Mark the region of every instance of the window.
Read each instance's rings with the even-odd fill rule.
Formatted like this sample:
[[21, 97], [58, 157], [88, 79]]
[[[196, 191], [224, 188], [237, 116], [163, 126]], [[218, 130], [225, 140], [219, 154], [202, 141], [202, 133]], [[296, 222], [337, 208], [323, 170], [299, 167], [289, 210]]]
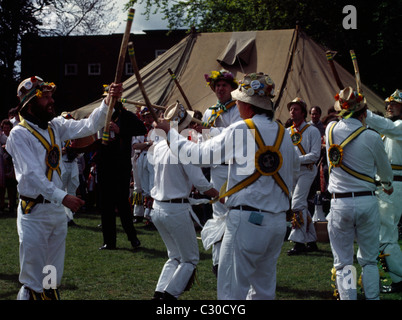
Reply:
[[134, 73], [134, 72], [131, 62], [127, 62], [129, 63], [125, 63], [125, 74], [128, 75], [133, 75]]
[[101, 64], [99, 63], [91, 63], [89, 64], [88, 65], [88, 75], [100, 75], [101, 73]]
[[65, 75], [68, 76], [77, 75], [78, 73], [78, 68], [77, 64], [65, 64]]

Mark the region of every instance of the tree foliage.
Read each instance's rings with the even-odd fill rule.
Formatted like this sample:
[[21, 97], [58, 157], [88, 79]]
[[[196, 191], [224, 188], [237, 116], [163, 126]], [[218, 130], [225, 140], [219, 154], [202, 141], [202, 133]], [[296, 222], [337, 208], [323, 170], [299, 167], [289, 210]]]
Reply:
[[109, 27], [112, 22], [116, 20], [116, 5], [115, 1], [105, 0], [49, 0], [49, 4], [41, 12], [40, 19], [43, 23], [43, 25], [40, 29], [41, 33], [47, 35], [60, 35], [64, 36], [73, 35], [91, 35], [103, 33], [108, 29], [112, 31]]
[[[200, 32], [212, 32], [285, 29], [293, 28], [297, 25], [311, 37], [325, 48], [338, 52], [336, 60], [352, 73], [353, 69], [350, 59], [349, 50], [353, 49], [357, 54], [362, 81], [380, 95], [390, 95], [397, 86], [402, 86], [397, 81], [402, 70], [398, 63], [402, 46], [402, 0], [380, 0], [375, 2], [360, 0], [307, 0], [303, 1], [287, 0], [193, 0], [174, 1], [158, 0], [128, 0], [127, 8], [136, 4], [142, 4], [145, 8], [144, 14], [150, 19], [155, 12], [161, 12], [167, 21], [170, 29], [185, 28], [189, 29], [193, 26]], [[342, 12], [345, 5], [353, 5], [357, 11], [357, 29], [345, 29], [342, 23], [346, 15]]]
[[[17, 62], [20, 58], [20, 44], [22, 35], [28, 33], [38, 33], [38, 27], [41, 23], [34, 16], [44, 3], [39, 3], [38, 6], [34, 6], [31, 0], [1, 0], [0, 5], [0, 65], [0, 86], [4, 94], [0, 95], [0, 104], [3, 117], [11, 107], [15, 107], [16, 86], [16, 80], [17, 76], [15, 67]], [[11, 97], [10, 92], [15, 92]]]
[[[20, 46], [22, 37], [27, 34], [46, 35], [89, 35], [93, 34], [106, 33], [108, 28], [115, 19], [117, 13], [115, 9], [116, 2], [108, 0], [0, 0], [0, 86], [6, 94], [2, 94], [0, 98], [0, 108], [1, 116], [5, 116], [10, 108], [15, 107], [18, 102], [16, 99], [16, 88], [19, 81], [19, 65], [21, 50]], [[109, 29], [110, 32], [114, 31], [119, 25], [113, 24], [114, 29]]]

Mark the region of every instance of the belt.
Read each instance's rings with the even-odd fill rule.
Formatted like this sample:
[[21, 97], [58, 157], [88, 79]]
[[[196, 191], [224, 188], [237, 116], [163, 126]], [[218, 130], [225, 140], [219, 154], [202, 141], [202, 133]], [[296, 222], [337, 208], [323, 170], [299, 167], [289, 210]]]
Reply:
[[270, 211], [263, 210], [249, 206], [245, 205], [240, 205], [235, 207], [231, 207], [228, 209], [233, 210], [249, 211], [264, 212], [268, 212]]
[[397, 181], [402, 181], [402, 176], [397, 175], [393, 177], [395, 178], [392, 180]]
[[186, 198], [178, 198], [176, 199], [166, 200], [162, 200], [159, 202], [175, 203], [189, 203], [189, 200]]
[[339, 193], [333, 193], [331, 197], [333, 198], [331, 199], [342, 198], [356, 197], [365, 196], [375, 196], [375, 192], [373, 191], [364, 191], [362, 192], [357, 192]]
[[51, 202], [47, 200], [41, 195], [39, 195], [36, 199], [27, 197], [22, 195], [20, 195], [20, 199], [25, 201], [34, 202], [35, 204], [40, 203], [49, 203]]

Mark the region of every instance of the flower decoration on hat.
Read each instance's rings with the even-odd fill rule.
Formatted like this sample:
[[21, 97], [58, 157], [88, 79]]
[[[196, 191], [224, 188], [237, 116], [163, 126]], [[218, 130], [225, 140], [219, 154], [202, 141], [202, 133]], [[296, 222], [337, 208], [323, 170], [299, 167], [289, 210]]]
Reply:
[[35, 96], [41, 98], [44, 91], [49, 91], [53, 92], [57, 86], [52, 82], [44, 82], [40, 77], [36, 76], [31, 77], [26, 79], [20, 84], [18, 88], [17, 95], [19, 99], [22, 106], [23, 106], [30, 100]]
[[339, 92], [334, 96], [335, 100], [335, 110], [340, 111], [339, 116], [343, 116], [346, 119], [352, 116], [354, 112], [355, 112], [363, 108], [365, 104], [365, 100], [364, 96], [356, 91], [354, 91], [351, 87], [347, 87]]
[[266, 96], [270, 98], [274, 98], [275, 85], [272, 79], [267, 75], [264, 77], [259, 77], [257, 73], [252, 73], [241, 82], [239, 88], [243, 92], [244, 92], [249, 96], [257, 95], [260, 96]]
[[350, 99], [346, 100], [340, 98], [339, 93], [335, 95], [335, 99], [336, 101], [340, 101], [341, 108], [345, 110], [348, 110], [353, 108], [354, 107], [363, 100], [363, 95], [355, 91], [351, 93]]
[[207, 86], [214, 88], [216, 83], [221, 80], [223, 80], [231, 84], [232, 88], [234, 89], [238, 86], [238, 82], [234, 77], [232, 73], [226, 70], [223, 69], [219, 71], [211, 71], [211, 75], [205, 74], [204, 73], [204, 77], [207, 82]]

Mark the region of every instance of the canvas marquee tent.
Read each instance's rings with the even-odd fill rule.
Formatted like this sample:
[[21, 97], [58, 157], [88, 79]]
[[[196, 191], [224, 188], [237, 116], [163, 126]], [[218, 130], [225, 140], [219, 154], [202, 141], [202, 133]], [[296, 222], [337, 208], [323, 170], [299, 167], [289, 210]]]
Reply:
[[[289, 116], [286, 104], [298, 96], [304, 99], [309, 107], [319, 105], [325, 116], [329, 107], [333, 106], [334, 96], [339, 90], [330, 69], [324, 49], [317, 44], [303, 32], [293, 29], [275, 30], [211, 33], [192, 33], [152, 62], [140, 70], [142, 81], [147, 94], [152, 104], [167, 106], [179, 100], [186, 107], [186, 103], [168, 71], [169, 67], [173, 71], [180, 85], [193, 109], [203, 112], [209, 107], [216, 103], [216, 96], [206, 84], [203, 74], [208, 74], [213, 70], [225, 69], [231, 71], [237, 79], [242, 79], [245, 74], [255, 72], [265, 72], [274, 80], [276, 93], [274, 101], [276, 107], [275, 118], [285, 123]], [[123, 98], [136, 101], [144, 101], [143, 96], [134, 75], [124, 82], [124, 89]], [[367, 100], [370, 109], [384, 112], [384, 101], [367, 87], [362, 85], [363, 93]], [[344, 86], [356, 87], [355, 77], [347, 71], [335, 61], [335, 67]], [[81, 118], [90, 114], [100, 103], [100, 99], [72, 112], [74, 117]], [[126, 108], [135, 112], [135, 105], [125, 104]]]

